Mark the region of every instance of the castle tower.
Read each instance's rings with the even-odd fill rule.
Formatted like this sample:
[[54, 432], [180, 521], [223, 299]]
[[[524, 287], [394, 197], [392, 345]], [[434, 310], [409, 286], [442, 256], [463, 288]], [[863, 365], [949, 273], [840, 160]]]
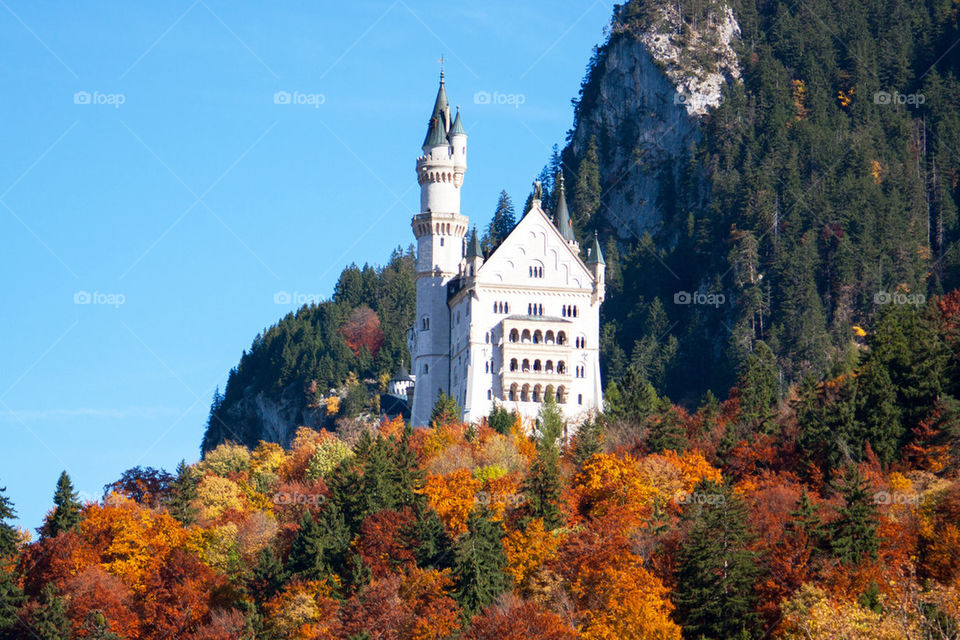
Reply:
[[413, 217], [412, 228], [417, 241], [416, 320], [409, 342], [413, 358], [413, 373], [416, 379], [411, 417], [411, 425], [427, 425], [434, 404], [440, 392], [449, 393], [450, 361], [450, 313], [447, 304], [447, 283], [458, 274], [464, 255], [464, 239], [468, 226], [468, 218], [460, 214], [460, 192], [466, 167], [466, 149], [467, 137], [458, 111], [452, 120], [445, 89], [444, 75], [441, 71], [439, 88], [420, 155], [415, 164], [421, 192], [421, 212]]

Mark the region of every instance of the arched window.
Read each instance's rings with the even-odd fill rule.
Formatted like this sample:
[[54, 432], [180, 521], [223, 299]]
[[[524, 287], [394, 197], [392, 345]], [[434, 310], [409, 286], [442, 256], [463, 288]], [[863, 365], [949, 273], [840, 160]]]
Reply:
[[518, 362], [516, 358], [512, 358], [514, 359], [511, 359], [509, 367], [511, 372], [514, 372], [518, 370]]
[[509, 341], [513, 343], [514, 343], [518, 342], [520, 338], [519, 333], [517, 329], [512, 329], [510, 332], [509, 337]]
[[538, 384], [534, 386], [533, 395], [533, 402], [538, 402], [536, 403], [542, 402], [543, 397], [542, 394], [542, 385]]
[[510, 401], [515, 401], [518, 399], [517, 396], [518, 385], [514, 382], [509, 389], [509, 397], [508, 395]]
[[545, 364], [545, 372], [548, 373], [553, 373], [554, 371], [554, 365], [552, 360], [547, 360]]
[[541, 331], [540, 330], [536, 330], [533, 335], [533, 343], [535, 344], [539, 344], [543, 342], [543, 335]]
[[526, 329], [522, 331], [521, 338], [521, 342], [526, 343], [532, 342], [531, 341], [531, 335], [530, 330]]
[[545, 343], [549, 345], [554, 344], [555, 344], [555, 336], [553, 331], [552, 330], [548, 330], [545, 334]]
[[521, 391], [521, 402], [530, 402], [530, 384], [524, 384]]
[[421, 327], [423, 331], [429, 331], [430, 329], [430, 320], [429, 316], [423, 316], [421, 320]]
[[522, 362], [521, 368], [522, 372], [529, 372], [530, 370], [530, 364], [529, 359], [524, 359]]
[[578, 404], [581, 405], [583, 404], [583, 398], [582, 394], [578, 394]]
[[557, 344], [560, 345], [564, 345], [567, 343], [567, 339], [566, 335], [564, 331], [559, 331], [557, 335]]
[[534, 361], [533, 368], [534, 372], [541, 372], [542, 370], [542, 365], [541, 360], [537, 359]]
[[557, 362], [557, 373], [562, 375], [566, 373], [566, 369], [565, 362], [561, 360]]
[[561, 385], [557, 390], [557, 397], [558, 403], [563, 404], [567, 403], [567, 393], [565, 387]]

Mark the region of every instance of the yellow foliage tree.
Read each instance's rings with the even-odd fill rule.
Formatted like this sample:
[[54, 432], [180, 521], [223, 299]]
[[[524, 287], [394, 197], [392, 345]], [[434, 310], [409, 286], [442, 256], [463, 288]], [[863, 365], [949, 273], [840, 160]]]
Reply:
[[530, 580], [543, 565], [548, 560], [553, 557], [560, 545], [562, 539], [552, 532], [545, 530], [542, 519], [537, 518], [531, 521], [525, 529], [520, 529], [510, 532], [503, 542], [508, 561], [507, 571], [512, 577], [517, 587], [522, 593], [528, 591]]
[[197, 509], [198, 517], [202, 523], [215, 521], [226, 512], [230, 510], [243, 511], [245, 503], [243, 492], [237, 484], [228, 479], [214, 475], [206, 475], [199, 482], [197, 488], [197, 497], [194, 502]]
[[853, 602], [836, 601], [820, 588], [806, 584], [783, 604], [783, 616], [779, 636], [785, 640], [906, 640], [918, 637], [912, 624], [886, 618]]
[[573, 480], [572, 487], [577, 510], [581, 515], [591, 517], [602, 517], [615, 510], [627, 513], [638, 519], [649, 515], [656, 492], [641, 471], [635, 459], [628, 455], [623, 457], [600, 453], [594, 455], [586, 461]]
[[466, 521], [476, 502], [476, 495], [482, 485], [468, 470], [462, 469], [448, 475], [428, 475], [423, 492], [427, 496], [429, 504], [434, 508], [445, 525], [455, 536], [466, 530]]

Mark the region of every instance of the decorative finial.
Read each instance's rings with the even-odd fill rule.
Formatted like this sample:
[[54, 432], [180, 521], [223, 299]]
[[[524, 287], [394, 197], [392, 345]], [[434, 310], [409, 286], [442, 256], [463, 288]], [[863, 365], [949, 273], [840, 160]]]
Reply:
[[444, 71], [444, 65], [445, 59], [443, 55], [442, 54], [438, 60], [440, 64], [440, 81], [443, 85], [445, 76]]
[[542, 200], [542, 186], [540, 180], [538, 178], [534, 180], [533, 186], [534, 188], [533, 195], [534, 200]]
[[562, 170], [558, 170], [559, 176], [559, 183], [561, 191], [565, 190], [564, 189], [564, 175]]

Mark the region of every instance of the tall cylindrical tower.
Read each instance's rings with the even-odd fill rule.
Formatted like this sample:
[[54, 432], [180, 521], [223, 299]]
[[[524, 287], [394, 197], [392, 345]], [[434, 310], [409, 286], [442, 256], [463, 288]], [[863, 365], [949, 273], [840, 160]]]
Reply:
[[417, 159], [416, 169], [421, 192], [421, 212], [413, 217], [412, 226], [417, 241], [416, 316], [410, 342], [416, 383], [410, 421], [414, 426], [427, 425], [434, 404], [440, 392], [449, 393], [450, 363], [450, 315], [447, 303], [447, 283], [458, 275], [464, 254], [464, 238], [467, 231], [468, 218], [460, 214], [460, 192], [466, 167], [466, 135], [458, 112], [452, 120], [445, 90], [444, 76], [441, 70], [440, 85], [421, 153]]

